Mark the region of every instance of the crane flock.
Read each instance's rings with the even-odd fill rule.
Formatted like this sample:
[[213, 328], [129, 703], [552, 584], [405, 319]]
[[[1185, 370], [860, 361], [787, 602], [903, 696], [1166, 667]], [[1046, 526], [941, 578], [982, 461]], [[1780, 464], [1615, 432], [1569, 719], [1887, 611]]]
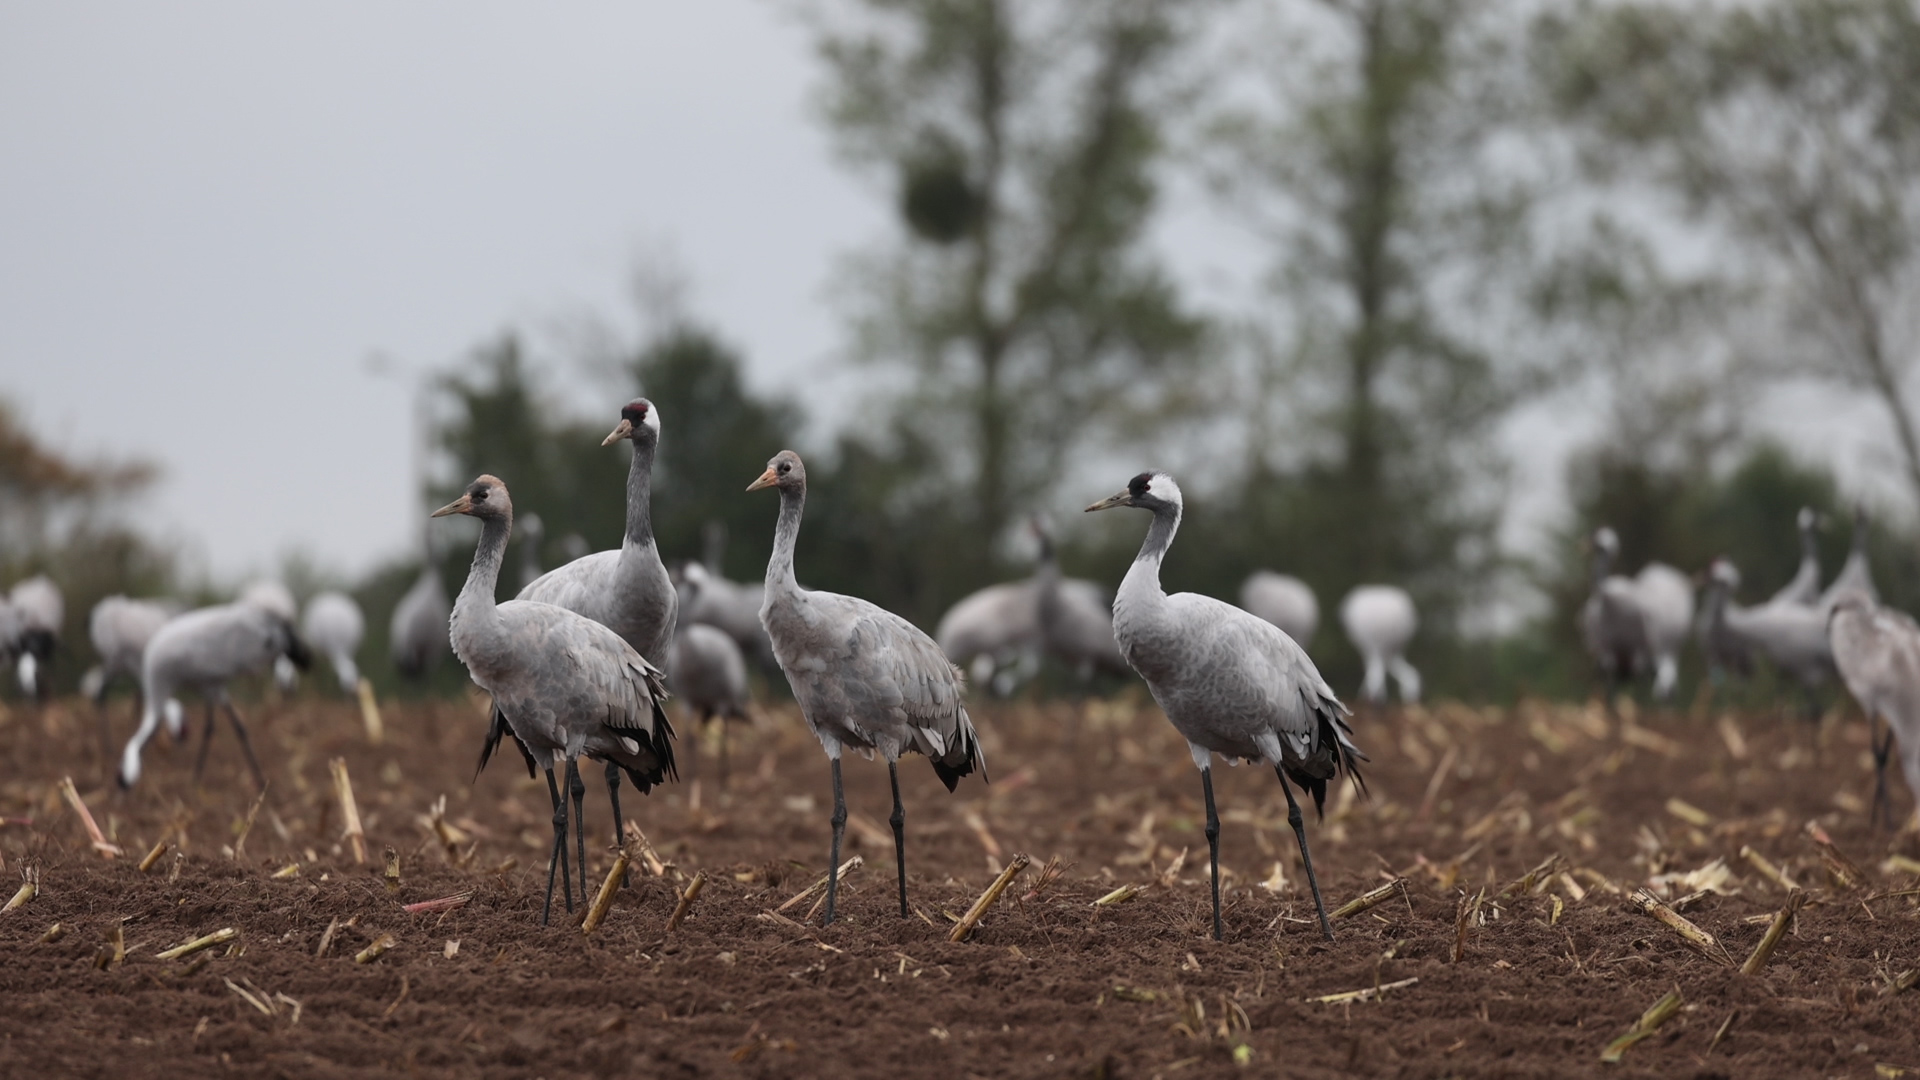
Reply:
[[[888, 765], [899, 914], [909, 915], [900, 757], [920, 753], [950, 793], [974, 772], [987, 781], [985, 753], [966, 701], [963, 667], [1004, 695], [1052, 661], [1084, 681], [1138, 675], [1188, 748], [1199, 775], [1209, 853], [1213, 937], [1224, 938], [1214, 758], [1272, 767], [1280, 785], [1323, 936], [1332, 937], [1295, 786], [1322, 812], [1329, 785], [1346, 780], [1365, 793], [1350, 712], [1310, 658], [1321, 613], [1313, 588], [1297, 577], [1261, 569], [1243, 581], [1237, 607], [1207, 595], [1163, 590], [1160, 574], [1185, 512], [1182, 489], [1166, 471], [1143, 472], [1087, 512], [1128, 506], [1151, 514], [1143, 543], [1115, 593], [1063, 574], [1047, 520], [1031, 519], [1039, 557], [1031, 577], [989, 586], [953, 605], [931, 637], [900, 616], [857, 597], [800, 587], [793, 568], [807, 493], [806, 466], [793, 450], [779, 451], [746, 490], [775, 489], [780, 503], [764, 582], [746, 585], [722, 577], [716, 554], [669, 569], [653, 536], [651, 478], [663, 431], [659, 408], [643, 397], [628, 401], [603, 445], [631, 446], [620, 548], [591, 554], [565, 537], [566, 563], [542, 574], [539, 517], [523, 516], [516, 599], [494, 599], [515, 521], [507, 483], [485, 474], [429, 517], [471, 516], [482, 526], [464, 586], [450, 603], [438, 567], [446, 539], [425, 531], [421, 572], [393, 609], [388, 648], [401, 676], [423, 680], [449, 650], [491, 699], [478, 767], [510, 739], [529, 772], [546, 774], [553, 834], [541, 923], [550, 921], [555, 882], [570, 912], [575, 884], [587, 895], [582, 757], [604, 764], [616, 848], [624, 842], [619, 790], [623, 777], [643, 794], [680, 776], [667, 700], [677, 695], [694, 732], [720, 718], [721, 780], [726, 776], [725, 721], [749, 719], [751, 661], [781, 672], [828, 761], [833, 801], [823, 923], [834, 922], [847, 811], [841, 759], [848, 748]], [[1611, 701], [1622, 687], [1646, 677], [1655, 701], [1674, 695], [1681, 645], [1695, 632], [1717, 684], [1768, 664], [1803, 689], [1809, 703], [1836, 676], [1868, 714], [1876, 771], [1874, 818], [1893, 822], [1884, 775], [1896, 745], [1909, 789], [1920, 794], [1920, 623], [1880, 603], [1868, 560], [1869, 514], [1858, 506], [1848, 561], [1823, 589], [1816, 537], [1822, 518], [1809, 507], [1794, 519], [1802, 559], [1794, 576], [1757, 606], [1738, 603], [1741, 574], [1729, 559], [1714, 559], [1697, 582], [1660, 561], [1620, 574], [1621, 539], [1605, 525], [1591, 533], [1591, 585], [1576, 626]], [[366, 620], [352, 596], [321, 590], [300, 611], [283, 583], [263, 579], [229, 603], [189, 610], [169, 601], [106, 597], [91, 610], [87, 635], [100, 661], [80, 679], [109, 740], [104, 698], [115, 679], [135, 682], [138, 728], [119, 755], [117, 781], [129, 789], [142, 777], [142, 749], [160, 728], [185, 738], [184, 695], [200, 694], [206, 720], [193, 774], [199, 782], [220, 711], [226, 713], [257, 787], [267, 783], [228, 685], [274, 670], [282, 680], [325, 655], [343, 695], [368, 694], [357, 662]], [[1382, 703], [1391, 680], [1408, 706], [1421, 700], [1421, 676], [1406, 657], [1420, 623], [1412, 594], [1393, 584], [1361, 584], [1343, 596], [1337, 618], [1364, 669], [1358, 697]], [[44, 574], [19, 581], [0, 602], [0, 661], [11, 663], [28, 698], [45, 697], [65, 615], [61, 590]]]

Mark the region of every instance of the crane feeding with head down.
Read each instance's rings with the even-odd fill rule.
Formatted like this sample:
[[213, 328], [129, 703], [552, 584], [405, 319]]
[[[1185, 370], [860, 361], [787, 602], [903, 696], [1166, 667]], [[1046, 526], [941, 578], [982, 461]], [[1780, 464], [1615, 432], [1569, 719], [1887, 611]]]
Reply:
[[1154, 516], [1140, 550], [1117, 592], [1114, 610], [1115, 635], [1123, 656], [1148, 684], [1154, 698], [1186, 742], [1202, 777], [1212, 880], [1214, 938], [1222, 939], [1219, 879], [1219, 824], [1211, 781], [1212, 756], [1270, 764], [1279, 778], [1324, 937], [1333, 936], [1313, 869], [1301, 811], [1290, 784], [1298, 784], [1322, 811], [1327, 784], [1344, 772], [1365, 789], [1356, 763], [1365, 758], [1351, 741], [1345, 708], [1298, 644], [1268, 622], [1217, 599], [1192, 593], [1165, 594], [1160, 583], [1160, 568], [1180, 524], [1184, 504], [1178, 484], [1164, 471], [1136, 475], [1124, 490], [1085, 508], [1089, 512], [1124, 506], [1147, 510]]
[[761, 618], [805, 720], [829, 758], [834, 800], [831, 857], [823, 922], [834, 919], [840, 852], [847, 815], [841, 777], [841, 754], [844, 746], [885, 757], [894, 799], [890, 823], [895, 840], [900, 914], [907, 917], [903, 814], [896, 763], [903, 752], [924, 753], [949, 791], [978, 767], [985, 776], [984, 757], [962, 697], [961, 675], [932, 639], [904, 618], [854, 597], [800, 588], [794, 576], [793, 559], [806, 496], [806, 473], [800, 457], [788, 449], [777, 454], [747, 490], [778, 489], [780, 508], [773, 551], [768, 565]]

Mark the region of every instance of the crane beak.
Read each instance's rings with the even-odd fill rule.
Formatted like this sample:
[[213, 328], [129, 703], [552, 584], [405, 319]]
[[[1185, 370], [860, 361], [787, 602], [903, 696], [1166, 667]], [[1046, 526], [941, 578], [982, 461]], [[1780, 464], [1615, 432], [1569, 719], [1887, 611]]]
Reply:
[[616, 427], [603, 441], [602, 446], [609, 446], [618, 441], [630, 438], [633, 430], [633, 425], [629, 420], [622, 418]]
[[745, 490], [750, 492], [775, 485], [779, 480], [774, 468], [770, 466]]
[[462, 494], [459, 498], [435, 511], [429, 516], [435, 518], [459, 514], [469, 514], [472, 508], [472, 503], [470, 495]]
[[1130, 491], [1124, 490], [1120, 492], [1087, 506], [1083, 512], [1092, 512], [1122, 506], [1132, 506]]

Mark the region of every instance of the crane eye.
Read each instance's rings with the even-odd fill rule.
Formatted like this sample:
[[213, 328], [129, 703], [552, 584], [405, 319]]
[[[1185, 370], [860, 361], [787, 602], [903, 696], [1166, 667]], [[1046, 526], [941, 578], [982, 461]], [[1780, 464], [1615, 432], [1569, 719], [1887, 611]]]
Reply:
[[486, 489], [483, 488], [475, 490], [470, 497], [476, 501], [483, 501], [488, 497], [488, 493]]
[[791, 466], [789, 463], [782, 463], [779, 467], [779, 472], [785, 474], [790, 472]]

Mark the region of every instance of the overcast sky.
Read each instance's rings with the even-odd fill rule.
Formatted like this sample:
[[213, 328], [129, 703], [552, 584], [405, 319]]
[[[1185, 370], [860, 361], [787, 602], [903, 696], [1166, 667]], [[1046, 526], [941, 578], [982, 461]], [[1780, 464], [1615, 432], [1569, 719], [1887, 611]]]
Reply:
[[[758, 388], [793, 387], [816, 416], [834, 417], [827, 380], [841, 323], [828, 301], [836, 258], [884, 233], [887, 200], [833, 162], [808, 96], [817, 72], [804, 30], [779, 5], [753, 0], [653, 3], [23, 4], [0, 1], [0, 391], [61, 451], [154, 459], [164, 468], [148, 527], [185, 543], [201, 565], [223, 581], [268, 568], [296, 549], [349, 576], [405, 549], [419, 530], [408, 477], [408, 380], [402, 372], [374, 373], [366, 358], [381, 353], [416, 371], [443, 367], [508, 325], [539, 332], [586, 312], [625, 318], [636, 252], [672, 250], [693, 280], [693, 307], [745, 349]], [[1250, 288], [1261, 256], [1199, 193], [1177, 190], [1156, 236], [1189, 286], [1220, 300]], [[1555, 416], [1521, 421], [1521, 491], [1537, 522], [1550, 512], [1560, 453], [1583, 426]], [[1805, 409], [1784, 411], [1798, 443], [1817, 447], [1824, 436]], [[566, 371], [570, 404], [594, 404], [592, 381]]]

